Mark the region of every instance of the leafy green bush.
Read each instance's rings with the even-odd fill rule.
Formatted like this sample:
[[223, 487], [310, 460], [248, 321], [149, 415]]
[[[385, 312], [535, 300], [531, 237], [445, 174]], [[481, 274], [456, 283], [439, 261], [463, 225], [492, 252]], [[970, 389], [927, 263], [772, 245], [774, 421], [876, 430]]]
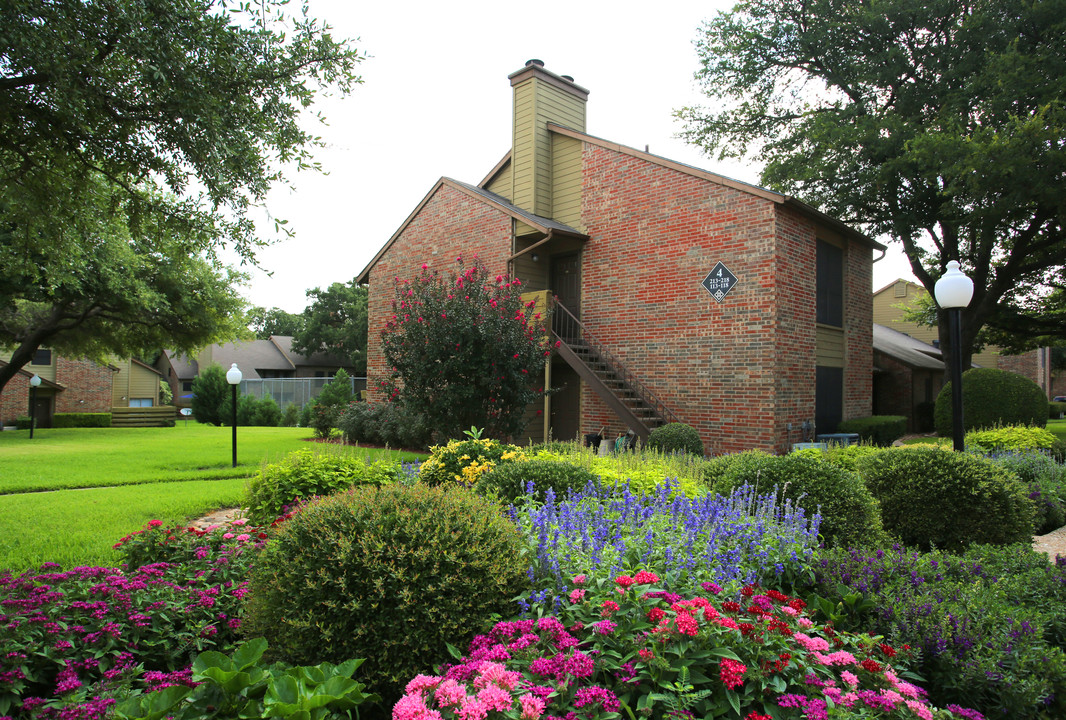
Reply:
[[226, 378], [226, 372], [217, 362], [205, 367], [201, 367], [197, 376], [193, 381], [192, 390], [191, 408], [194, 416], [198, 422], [217, 426], [229, 421], [231, 417], [230, 413], [223, 414], [225, 405], [230, 399], [232, 392]]
[[309, 414], [309, 423], [317, 438], [328, 438], [338, 424], [347, 405], [353, 401], [355, 397], [350, 377], [343, 369], [339, 369], [332, 379], [324, 385], [320, 393], [315, 399], [314, 404]]
[[[1008, 371], [990, 368], [972, 368], [962, 375], [964, 430], [989, 428], [1006, 425], [1026, 425], [1042, 427], [1046, 426], [1049, 413], [1047, 395], [1035, 382], [1021, 375]], [[949, 438], [952, 434], [952, 398], [951, 383], [946, 383], [936, 399], [935, 414], [935, 424], [937, 435]]]
[[991, 455], [992, 461], [1014, 473], [1028, 490], [1038, 514], [1036, 534], [1046, 534], [1066, 524], [1066, 468], [1043, 452], [1037, 451], [1017, 451]]
[[984, 452], [1008, 451], [1034, 449], [1051, 450], [1057, 438], [1054, 434], [1042, 427], [1008, 426], [991, 428], [982, 430], [971, 430], [965, 434], [965, 444], [967, 448]]
[[279, 425], [283, 427], [295, 427], [299, 425], [300, 409], [293, 403], [288, 403], [282, 413]]
[[501, 464], [526, 459], [523, 451], [516, 446], [484, 438], [472, 438], [464, 440], [452, 440], [443, 446], [434, 446], [431, 450], [430, 457], [420, 466], [419, 477], [425, 484], [436, 486], [457, 483], [467, 486], [474, 486], [483, 474]]
[[111, 413], [54, 413], [52, 427], [57, 428], [104, 427], [110, 427], [111, 419]]
[[361, 457], [336, 453], [307, 450], [300, 450], [289, 454], [279, 462], [265, 465], [250, 481], [244, 503], [251, 521], [258, 524], [269, 524], [291, 507], [296, 499], [307, 500], [315, 496], [328, 495], [358, 484], [388, 484], [400, 478], [400, 471], [396, 465], [383, 461], [368, 463]]
[[19, 430], [26, 430], [30, 429], [31, 425], [31, 416], [18, 416], [16, 419], [16, 428]]
[[667, 453], [676, 452], [684, 452], [702, 457], [704, 453], [704, 446], [697, 430], [691, 426], [683, 423], [670, 423], [654, 429], [650, 433], [647, 443], [648, 449], [657, 450]]
[[282, 412], [276, 401], [271, 396], [267, 395], [257, 400], [251, 420], [250, 425], [264, 427], [276, 427], [280, 425], [282, 418]]
[[[546, 490], [551, 489], [557, 497], [565, 497], [569, 490], [581, 490], [590, 484], [599, 482], [597, 476], [586, 469], [562, 460], [535, 459], [500, 464], [481, 476], [476, 485], [477, 490], [481, 493], [493, 493], [501, 500], [509, 504], [515, 504], [519, 498], [532, 497], [539, 501], [544, 501]], [[527, 493], [527, 487], [530, 482], [533, 486], [532, 496]]]
[[418, 482], [413, 485], [363, 486], [312, 502], [280, 527], [252, 569], [244, 628], [249, 635], [266, 637], [277, 656], [290, 663], [337, 662], [350, 657], [367, 657], [362, 673], [371, 690], [380, 693], [389, 704], [397, 698], [407, 680], [449, 659], [447, 644], [464, 644], [485, 627], [495, 613], [509, 616], [514, 612], [513, 599], [529, 586], [519, 530], [501, 514], [499, 505], [459, 486], [435, 488]]
[[587, 470], [594, 476], [598, 477], [602, 486], [624, 488], [635, 493], [646, 494], [654, 492], [667, 478], [671, 478], [676, 489], [690, 497], [700, 494], [704, 491], [702, 476], [704, 461], [702, 457], [681, 453], [664, 453], [644, 448], [636, 452], [611, 453], [600, 457], [595, 449], [582, 447], [575, 443], [553, 443], [554, 451], [536, 448], [535, 455], [538, 459], [563, 460]]
[[362, 704], [380, 701], [380, 696], [363, 693], [364, 685], [352, 679], [353, 672], [363, 663], [363, 659], [351, 659], [339, 665], [324, 663], [314, 666], [290, 667], [283, 663], [267, 665], [260, 663], [268, 644], [263, 638], [255, 638], [241, 645], [229, 656], [217, 651], [203, 652], [197, 656], [191, 667], [191, 680], [197, 686], [171, 685], [155, 692], [131, 697], [116, 706], [114, 716], [120, 720], [155, 720], [164, 716], [174, 720], [198, 720], [209, 717], [292, 718], [296, 720], [324, 720], [351, 716], [349, 712]]
[[825, 461], [852, 472], [856, 471], [859, 460], [864, 457], [884, 451], [883, 448], [867, 445], [858, 444], [854, 445], [845, 445], [833, 444], [825, 448], [806, 448], [794, 451], [793, 453], [807, 456]]
[[431, 429], [421, 413], [412, 411], [400, 402], [370, 403], [361, 401], [349, 403], [336, 426], [343, 432], [346, 442], [397, 447], [420, 450], [428, 447], [431, 439]]
[[933, 447], [911, 446], [864, 457], [859, 464], [859, 471], [873, 495], [879, 500], [885, 529], [907, 544], [927, 550], [933, 546], [953, 551], [965, 549], [971, 543], [1003, 544], [1032, 541], [1036, 509], [1016, 475], [986, 459]]
[[749, 451], [743, 453], [718, 457], [707, 462], [704, 476], [713, 491], [726, 496], [747, 483], [759, 493], [768, 492], [775, 487], [787, 498], [796, 502], [810, 514], [820, 511], [822, 517], [821, 532], [826, 542], [847, 545], [867, 545], [885, 540], [878, 504], [859, 476], [840, 467], [800, 453], [776, 457], [760, 451]]
[[887, 415], [883, 416], [872, 416], [845, 420], [838, 424], [837, 431], [841, 433], [858, 433], [862, 442], [884, 447], [889, 446], [896, 440], [906, 434], [907, 418], [903, 416]]
[[1049, 403], [1049, 419], [1057, 419], [1062, 418], [1065, 413], [1066, 415], [1066, 402], [1057, 402], [1053, 401]]
[[312, 399], [305, 404], [304, 404], [299, 413], [299, 427], [310, 427], [316, 400]]

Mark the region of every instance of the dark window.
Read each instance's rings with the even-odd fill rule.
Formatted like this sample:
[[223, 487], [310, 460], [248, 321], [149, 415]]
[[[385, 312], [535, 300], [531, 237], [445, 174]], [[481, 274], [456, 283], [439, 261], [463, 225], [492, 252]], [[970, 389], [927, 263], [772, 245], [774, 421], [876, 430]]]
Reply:
[[38, 349], [34, 354], [31, 364], [34, 365], [40, 365], [47, 366], [52, 364], [52, 351], [49, 349]]
[[817, 304], [816, 319], [818, 323], [839, 327], [843, 327], [843, 250], [824, 241], [817, 240], [817, 261], [816, 292]]
[[816, 401], [815, 414], [816, 430], [818, 434], [835, 432], [838, 425], [842, 419], [843, 381], [843, 368], [822, 366], [816, 366]]
[[182, 381], [182, 391], [187, 392], [192, 391], [193, 387], [193, 381]]

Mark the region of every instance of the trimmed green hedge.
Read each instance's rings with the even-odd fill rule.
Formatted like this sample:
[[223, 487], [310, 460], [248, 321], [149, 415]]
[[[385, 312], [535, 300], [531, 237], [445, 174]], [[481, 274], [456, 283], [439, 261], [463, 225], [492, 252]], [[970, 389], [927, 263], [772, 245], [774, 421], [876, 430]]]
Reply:
[[57, 429], [62, 428], [95, 427], [110, 427], [111, 423], [111, 413], [54, 413], [52, 427]]
[[850, 419], [840, 422], [837, 428], [837, 432], [846, 433], [859, 433], [861, 441], [883, 447], [890, 445], [906, 433], [907, 417], [895, 415], [884, 415]]
[[[1042, 427], [1046, 426], [1049, 414], [1049, 403], [1045, 391], [1030, 379], [1012, 372], [990, 368], [974, 368], [965, 372], [962, 377], [963, 412], [964, 430], [980, 429], [1008, 425], [1028, 425]], [[951, 383], [946, 383], [937, 397], [935, 409], [935, 424], [937, 435], [949, 438], [952, 434], [952, 396]]]

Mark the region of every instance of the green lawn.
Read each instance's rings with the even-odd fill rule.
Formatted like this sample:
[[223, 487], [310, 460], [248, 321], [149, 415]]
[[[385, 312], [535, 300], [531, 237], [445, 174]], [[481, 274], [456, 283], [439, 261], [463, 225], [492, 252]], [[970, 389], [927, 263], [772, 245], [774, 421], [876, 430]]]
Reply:
[[238, 506], [248, 481], [264, 463], [274, 461], [295, 450], [313, 447], [329, 452], [364, 454], [401, 461], [425, 458], [411, 453], [308, 443], [312, 431], [306, 428], [238, 427], [238, 467], [232, 468], [232, 429], [180, 422], [173, 428], [117, 428], [37, 429], [31, 441], [28, 430], [0, 432], [0, 569], [25, 570], [51, 560], [65, 566], [116, 563], [118, 558], [111, 546], [123, 536], [143, 527], [148, 520], [159, 519], [168, 525], [180, 524], [218, 508]]
[[[231, 428], [179, 422], [174, 428], [92, 428], [36, 430], [31, 441], [28, 430], [0, 432], [0, 494], [62, 489], [254, 476], [264, 461], [270, 462], [294, 450], [309, 447], [310, 429], [304, 428], [238, 427], [238, 467], [232, 468]], [[342, 447], [340, 451], [365, 453], [366, 450]], [[407, 459], [417, 457], [409, 453], [391, 453]]]

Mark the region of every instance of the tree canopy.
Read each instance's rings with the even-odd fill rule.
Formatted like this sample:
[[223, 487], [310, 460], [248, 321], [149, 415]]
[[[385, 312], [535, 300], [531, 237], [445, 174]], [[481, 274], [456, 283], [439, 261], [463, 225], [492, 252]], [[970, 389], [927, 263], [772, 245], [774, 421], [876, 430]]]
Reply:
[[356, 375], [366, 375], [366, 353], [368, 337], [367, 286], [351, 283], [334, 283], [325, 289], [317, 288], [306, 291], [310, 302], [301, 317], [301, 324], [295, 333], [292, 346], [294, 351], [306, 355], [325, 352], [340, 356], [352, 365]]
[[[353, 70], [361, 58], [347, 43], [334, 40], [327, 26], [301, 12], [288, 14], [286, 0], [261, 0], [255, 4], [222, 0], [128, 0], [61, 2], [10, 0], [0, 4], [0, 301], [0, 345], [17, 348], [11, 364], [0, 373], [0, 389], [35, 343], [46, 342], [62, 352], [132, 352], [132, 343], [153, 342], [173, 347], [234, 337], [237, 325], [212, 319], [239, 310], [220, 286], [238, 278], [215, 259], [219, 247], [233, 248], [245, 262], [255, 262], [255, 249], [265, 243], [250, 215], [273, 185], [286, 182], [287, 171], [317, 167], [311, 155], [322, 141], [301, 126], [301, 116], [321, 94], [334, 90], [346, 94], [359, 80]], [[178, 308], [187, 311], [187, 332], [173, 331]], [[152, 304], [162, 297], [172, 312]], [[208, 313], [208, 301], [221, 303]], [[149, 318], [158, 328], [146, 331]]]
[[[770, 187], [798, 195], [827, 213], [903, 245], [915, 275], [931, 294], [948, 261], [957, 258], [976, 286], [973, 301], [963, 312], [963, 361], [968, 364], [976, 337], [985, 324], [1021, 336], [1066, 336], [1066, 313], [1047, 311], [1066, 278], [1066, 0], [928, 0], [814, 0], [802, 3], [745, 0], [705, 24], [697, 43], [702, 66], [696, 75], [712, 105], [681, 110], [687, 140], [722, 158], [754, 154], [765, 163], [761, 180]], [[951, 351], [944, 315], [940, 314], [941, 346]]]
[[268, 309], [261, 306], [255, 306], [248, 311], [248, 326], [257, 339], [268, 339], [271, 335], [286, 336], [295, 336], [303, 326], [303, 316], [299, 314], [289, 313], [276, 307]]

